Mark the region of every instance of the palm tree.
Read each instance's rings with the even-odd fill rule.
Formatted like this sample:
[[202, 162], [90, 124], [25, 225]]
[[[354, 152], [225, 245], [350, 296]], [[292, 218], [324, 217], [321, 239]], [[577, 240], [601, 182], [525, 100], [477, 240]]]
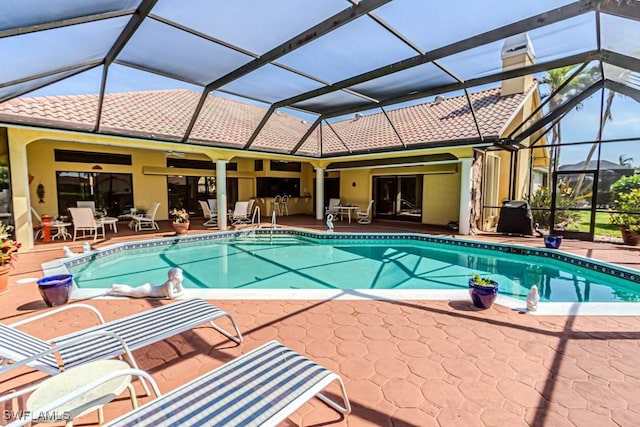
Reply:
[[623, 154], [622, 153], [619, 157], [619, 164], [627, 168], [633, 168], [633, 164], [632, 164], [634, 160], [633, 157], [630, 157]]
[[[549, 107], [550, 111], [554, 111], [565, 102], [573, 97], [587, 87], [593, 80], [596, 71], [596, 67], [591, 67], [586, 72], [582, 72], [572, 78], [563, 89], [549, 100]], [[547, 73], [540, 81], [541, 85], [548, 85], [550, 92], [542, 97], [546, 97], [555, 92], [571, 75], [578, 66], [567, 66], [547, 71]], [[551, 129], [551, 148], [550, 157], [554, 161], [549, 163], [548, 172], [548, 176], [551, 177], [553, 171], [558, 165], [562, 140], [561, 124], [563, 120], [558, 120]], [[575, 110], [579, 110], [583, 106], [578, 103]]]

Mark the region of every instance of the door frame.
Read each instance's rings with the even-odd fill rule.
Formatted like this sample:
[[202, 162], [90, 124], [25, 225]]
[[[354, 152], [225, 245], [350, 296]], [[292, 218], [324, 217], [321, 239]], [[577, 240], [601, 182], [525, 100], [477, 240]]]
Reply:
[[[598, 169], [588, 169], [586, 170], [558, 171], [553, 172], [553, 188], [551, 204], [550, 221], [550, 228], [552, 233], [562, 235], [568, 238], [586, 241], [593, 241], [595, 233], [596, 209], [598, 197]], [[591, 204], [590, 208], [581, 208], [557, 209], [556, 205], [558, 188], [558, 176], [576, 175], [579, 174], [591, 175], [593, 179], [592, 184], [592, 189]], [[556, 210], [562, 210], [577, 211], [581, 212], [588, 211], [590, 220], [589, 232], [584, 232], [572, 230], [556, 230], [555, 226]]]

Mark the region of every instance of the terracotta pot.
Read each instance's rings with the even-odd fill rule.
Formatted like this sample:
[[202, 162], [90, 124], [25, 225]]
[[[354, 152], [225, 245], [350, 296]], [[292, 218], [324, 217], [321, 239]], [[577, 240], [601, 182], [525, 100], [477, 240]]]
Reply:
[[8, 265], [0, 266], [0, 295], [2, 295], [8, 292], [8, 282], [10, 265], [6, 264]]
[[623, 243], [627, 245], [631, 245], [636, 246], [640, 243], [640, 233], [637, 232], [631, 229], [623, 227], [619, 227], [620, 230], [622, 235]]
[[190, 223], [188, 221], [183, 223], [173, 222], [172, 224], [174, 229], [176, 233], [176, 235], [182, 235], [187, 234], [188, 228], [189, 230], [189, 225]]

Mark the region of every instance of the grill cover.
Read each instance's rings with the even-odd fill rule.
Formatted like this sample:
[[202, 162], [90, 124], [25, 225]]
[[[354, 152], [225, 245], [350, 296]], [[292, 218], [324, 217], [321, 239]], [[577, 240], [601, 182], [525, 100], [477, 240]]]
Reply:
[[512, 201], [505, 201], [500, 210], [500, 215], [496, 231], [507, 234], [530, 235], [534, 235], [532, 213], [528, 202], [514, 200]]

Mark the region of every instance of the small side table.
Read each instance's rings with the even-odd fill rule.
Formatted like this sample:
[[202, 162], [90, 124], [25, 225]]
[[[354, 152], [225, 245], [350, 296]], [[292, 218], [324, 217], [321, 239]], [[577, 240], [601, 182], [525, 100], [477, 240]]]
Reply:
[[67, 222], [63, 222], [55, 221], [51, 223], [51, 227], [57, 229], [56, 234], [52, 235], [50, 239], [54, 240], [57, 238], [62, 238], [65, 240], [72, 237], [72, 236], [66, 229], [66, 227], [70, 226], [73, 224]]
[[[67, 370], [46, 380], [31, 394], [26, 403], [26, 411], [37, 411], [65, 395], [106, 375], [117, 371], [131, 368], [129, 364], [120, 360], [101, 360], [103, 361], [90, 362]], [[58, 422], [62, 420], [66, 421], [66, 427], [73, 426], [73, 419], [98, 409], [99, 424], [104, 424], [104, 418], [102, 407], [120, 395], [125, 389], [129, 389], [132, 405], [135, 410], [138, 406], [135, 391], [131, 383], [131, 376], [127, 375], [111, 380], [95, 388], [89, 392], [53, 410], [51, 414], [44, 414], [46, 419], [37, 420], [37, 422]]]
[[100, 222], [105, 225], [109, 225], [111, 226], [111, 230], [115, 233], [117, 233], [117, 226], [118, 218], [114, 217], [104, 217], [99, 219]]

